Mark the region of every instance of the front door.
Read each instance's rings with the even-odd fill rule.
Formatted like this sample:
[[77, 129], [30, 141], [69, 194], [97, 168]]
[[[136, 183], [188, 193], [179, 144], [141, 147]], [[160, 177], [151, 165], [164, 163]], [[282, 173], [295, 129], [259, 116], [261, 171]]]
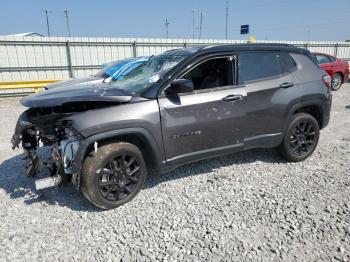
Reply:
[[199, 62], [188, 71], [186, 71], [177, 78], [191, 79], [194, 86], [194, 92], [186, 94], [168, 95], [164, 91], [159, 98], [159, 104], [161, 116], [162, 128], [165, 151], [168, 163], [173, 164], [177, 164], [224, 153], [242, 149], [243, 145], [242, 128], [245, 114], [244, 107], [246, 92], [244, 87], [237, 88], [233, 85], [234, 75], [233, 77], [234, 59], [231, 55], [231, 57], [215, 57]]

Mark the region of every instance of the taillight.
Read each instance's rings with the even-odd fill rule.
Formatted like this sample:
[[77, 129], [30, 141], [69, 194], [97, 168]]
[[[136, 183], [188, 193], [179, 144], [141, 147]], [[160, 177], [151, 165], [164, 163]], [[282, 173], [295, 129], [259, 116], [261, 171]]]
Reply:
[[328, 75], [324, 75], [322, 78], [324, 83], [329, 90], [331, 86], [331, 77]]

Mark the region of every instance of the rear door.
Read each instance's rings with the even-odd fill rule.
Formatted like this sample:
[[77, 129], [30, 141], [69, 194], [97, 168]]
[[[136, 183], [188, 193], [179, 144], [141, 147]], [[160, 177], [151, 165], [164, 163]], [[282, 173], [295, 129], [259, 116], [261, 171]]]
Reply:
[[243, 145], [242, 129], [245, 119], [244, 105], [246, 96], [246, 92], [244, 87], [237, 88], [233, 83], [234, 75], [233, 76], [234, 57], [228, 55], [206, 58], [195, 63], [180, 73], [176, 78], [191, 79], [194, 85], [194, 92], [185, 94], [169, 95], [164, 91], [158, 98], [161, 117], [164, 146], [168, 163], [172, 164], [176, 164], [194, 160], [204, 157], [212, 156], [218, 154], [242, 149]]
[[282, 134], [285, 121], [285, 112], [288, 105], [293, 99], [296, 100], [299, 96], [297, 89], [301, 87], [294, 85], [294, 78], [292, 73], [296, 68], [296, 64], [291, 56], [287, 52], [273, 51], [246, 51], [238, 54], [238, 80], [241, 85], [244, 85], [247, 92], [247, 97], [245, 105], [246, 119], [245, 123], [244, 141], [246, 147], [254, 147], [257, 143], [260, 147], [264, 141], [269, 146], [269, 142], [274, 140], [278, 141]]

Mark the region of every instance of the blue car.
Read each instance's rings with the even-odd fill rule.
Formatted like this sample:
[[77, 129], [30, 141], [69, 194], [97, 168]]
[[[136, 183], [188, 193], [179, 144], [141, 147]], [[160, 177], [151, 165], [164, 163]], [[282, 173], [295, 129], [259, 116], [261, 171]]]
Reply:
[[110, 62], [102, 65], [100, 70], [94, 75], [86, 77], [83, 77], [65, 80], [50, 84], [46, 86], [46, 90], [58, 87], [69, 86], [79, 86], [87, 84], [96, 83], [115, 81], [122, 79], [132, 71], [136, 69], [148, 61], [149, 57], [143, 56], [144, 57], [129, 58], [121, 60]]

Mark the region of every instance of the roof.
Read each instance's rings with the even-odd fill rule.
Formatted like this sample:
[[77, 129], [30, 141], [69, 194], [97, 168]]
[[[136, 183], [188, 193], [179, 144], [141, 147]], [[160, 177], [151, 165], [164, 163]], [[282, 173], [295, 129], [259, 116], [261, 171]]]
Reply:
[[199, 55], [214, 52], [221, 52], [244, 51], [276, 51], [299, 52], [304, 52], [302, 53], [308, 52], [306, 49], [297, 47], [293, 45], [288, 44], [270, 43], [248, 43], [246, 44], [226, 44], [207, 46], [199, 46], [183, 48], [169, 50], [163, 53], [169, 55], [180, 55], [191, 56], [192, 54]]
[[203, 47], [203, 48], [199, 50], [199, 52], [203, 52], [205, 53], [209, 51], [211, 52], [240, 51], [253, 51], [257, 50], [264, 51], [275, 50], [279, 50], [293, 52], [299, 52], [305, 49], [301, 48], [289, 44], [267, 43], [249, 43], [247, 44], [238, 44], [222, 45], [218, 45]]
[[205, 46], [194, 46], [196, 47], [181, 48], [177, 49], [173, 49], [165, 51], [163, 54], [170, 55], [180, 56], [185, 55], [190, 55], [196, 52], [204, 47]]

